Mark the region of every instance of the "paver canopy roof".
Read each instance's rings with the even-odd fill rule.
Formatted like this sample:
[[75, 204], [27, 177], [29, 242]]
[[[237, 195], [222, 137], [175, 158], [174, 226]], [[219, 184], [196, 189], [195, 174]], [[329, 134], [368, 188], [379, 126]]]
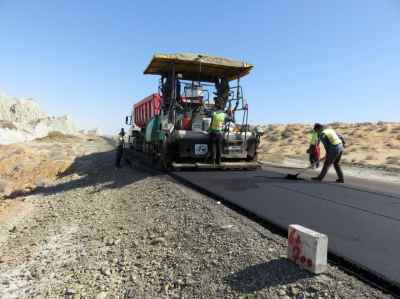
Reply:
[[203, 54], [182, 53], [180, 54], [155, 54], [147, 68], [145, 69], [144, 74], [163, 75], [171, 74], [173, 64], [175, 64], [175, 72], [183, 75], [183, 79], [188, 80], [214, 82], [216, 76], [220, 78], [224, 77], [230, 80], [236, 79], [238, 77], [243, 77], [249, 73], [253, 66], [250, 64], [243, 62], [220, 57], [211, 56]]

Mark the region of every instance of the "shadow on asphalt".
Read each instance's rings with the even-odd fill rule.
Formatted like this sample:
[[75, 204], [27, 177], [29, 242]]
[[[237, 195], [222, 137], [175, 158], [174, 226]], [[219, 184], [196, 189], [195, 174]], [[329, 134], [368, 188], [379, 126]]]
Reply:
[[304, 270], [299, 270], [298, 266], [295, 265], [283, 257], [272, 261], [254, 265], [246, 268], [240, 271], [230, 275], [224, 278], [225, 283], [229, 284], [231, 288], [244, 293], [251, 293], [262, 289], [267, 288], [294, 283], [302, 279], [306, 279], [314, 276], [312, 274]]
[[136, 166], [124, 158], [122, 162], [122, 168], [116, 168], [115, 166], [116, 150], [110, 150], [112, 151], [99, 152], [80, 157], [77, 158], [66, 171], [59, 176], [60, 180], [72, 174], [72, 179], [55, 185], [51, 185], [42, 187], [38, 187], [34, 190], [30, 192], [16, 192], [7, 197], [11, 199], [16, 197], [40, 194], [45, 195], [50, 195], [75, 189], [91, 186], [93, 187], [93, 193], [103, 191], [101, 190], [120, 188], [154, 175], [142, 169], [135, 171]]

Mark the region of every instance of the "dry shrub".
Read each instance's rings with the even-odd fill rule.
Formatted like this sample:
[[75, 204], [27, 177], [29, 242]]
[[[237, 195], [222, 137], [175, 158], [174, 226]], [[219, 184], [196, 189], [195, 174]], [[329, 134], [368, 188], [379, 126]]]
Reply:
[[281, 135], [282, 139], [286, 139], [292, 137], [294, 134], [292, 130], [290, 129], [284, 129], [286, 130], [282, 131]]
[[389, 142], [385, 144], [386, 147], [391, 148], [395, 148], [395, 145], [391, 143], [390, 144]]
[[268, 136], [269, 141], [274, 142], [276, 142], [280, 140], [280, 138], [279, 137], [275, 135], [270, 135], [272, 136]]
[[377, 130], [379, 131], [376, 132], [381, 132], [379, 133], [384, 132], [388, 131], [388, 127], [386, 126], [383, 127]]
[[8, 121], [0, 120], [0, 128], [8, 129], [12, 130], [16, 130], [17, 128], [13, 123]]
[[270, 124], [269, 126], [268, 124], [267, 130], [270, 131], [276, 131], [278, 129], [278, 125], [274, 125]]
[[357, 123], [356, 126], [359, 127], [370, 126], [374, 124], [371, 122], [359, 122], [361, 123]]
[[397, 128], [392, 128], [390, 132], [391, 134], [395, 134], [400, 133], [400, 127], [395, 127]]
[[80, 138], [78, 137], [73, 135], [65, 134], [61, 132], [57, 131], [52, 131], [46, 136], [41, 138], [37, 138], [36, 140], [42, 142], [66, 142], [70, 141], [77, 140]]
[[326, 125], [329, 127], [333, 127], [331, 128], [336, 129], [339, 128], [342, 124], [343, 126], [343, 123], [337, 122], [333, 122]]
[[297, 124], [288, 124], [285, 129], [288, 130], [295, 132], [299, 132], [301, 130], [302, 126]]
[[346, 134], [349, 136], [354, 136], [358, 133], [357, 130], [353, 130], [349, 132]]
[[396, 164], [400, 165], [400, 156], [390, 156], [386, 158], [386, 162], [389, 164], [393, 164], [397, 165]]

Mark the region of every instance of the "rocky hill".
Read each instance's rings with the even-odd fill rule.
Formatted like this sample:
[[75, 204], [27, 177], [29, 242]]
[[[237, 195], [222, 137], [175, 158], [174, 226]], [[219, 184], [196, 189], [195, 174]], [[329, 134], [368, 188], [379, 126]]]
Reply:
[[74, 135], [78, 134], [78, 130], [72, 121], [68, 116], [52, 117], [43, 112], [37, 103], [31, 99], [20, 99], [15, 97], [11, 97], [0, 93], [0, 144], [8, 144], [29, 141], [38, 138], [46, 137], [50, 132], [56, 131], [65, 134]]

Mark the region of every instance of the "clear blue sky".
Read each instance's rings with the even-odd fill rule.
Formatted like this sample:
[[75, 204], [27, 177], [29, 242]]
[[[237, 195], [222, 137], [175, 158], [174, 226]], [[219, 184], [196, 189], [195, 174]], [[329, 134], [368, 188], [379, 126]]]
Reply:
[[0, 0], [0, 89], [11, 95], [34, 97], [49, 114], [59, 115], [69, 113], [81, 128], [99, 127], [105, 132], [115, 132], [120, 128], [133, 103], [156, 90], [158, 78], [141, 74], [154, 52], [199, 52], [245, 60], [255, 65], [254, 71], [242, 81], [250, 107], [250, 120], [254, 123], [400, 120], [400, 1], [396, 0], [271, 1], [159, 1], [51, 0], [29, 1]]

